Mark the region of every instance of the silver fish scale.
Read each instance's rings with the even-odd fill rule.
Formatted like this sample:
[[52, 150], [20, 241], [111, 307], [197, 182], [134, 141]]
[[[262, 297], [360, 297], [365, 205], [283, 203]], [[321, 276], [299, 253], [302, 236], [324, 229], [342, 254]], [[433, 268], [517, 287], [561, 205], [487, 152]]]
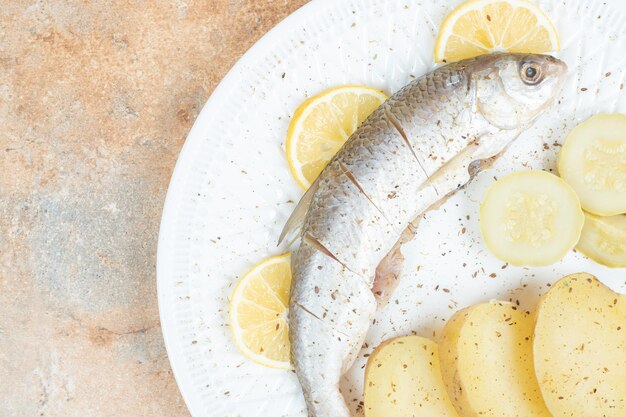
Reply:
[[[363, 329], [369, 327], [369, 322], [376, 309], [376, 301], [369, 284], [364, 281], [362, 277], [349, 270], [342, 265], [316, 249], [305, 239], [301, 244], [299, 251], [302, 262], [301, 269], [294, 271], [292, 294], [302, 307], [335, 330], [351, 338], [358, 338]], [[336, 308], [337, 305], [344, 306], [354, 305], [360, 308]], [[337, 280], [327, 280], [327, 276], [335, 276]], [[302, 276], [303, 273], [310, 274], [310, 278]]]
[[[340, 163], [349, 171], [365, 194], [393, 226], [397, 237], [404, 229], [407, 223], [414, 216], [417, 202], [431, 199], [437, 194], [432, 187], [422, 187], [427, 179], [425, 174], [407, 142], [394, 126], [385, 113], [385, 109], [381, 107], [374, 113], [363, 127], [358, 130], [347, 145], [344, 153], [339, 154], [336, 163]], [[381, 139], [375, 142], [370, 139], [375, 136]], [[379, 160], [384, 160], [387, 164], [380, 164]]]
[[441, 113], [447, 107], [456, 108], [467, 99], [467, 77], [463, 71], [464, 66], [454, 64], [449, 66], [443, 67], [425, 77], [418, 79], [407, 85], [394, 94], [386, 103], [387, 109], [400, 121], [406, 121], [415, 119], [424, 122], [433, 122], [436, 126]]
[[421, 164], [423, 171], [430, 177], [469, 144], [487, 125], [472, 124], [472, 97], [468, 95], [468, 80], [463, 70], [464, 64], [446, 66], [417, 81], [407, 85], [385, 103], [386, 112], [393, 118], [405, 135]]
[[[290, 334], [292, 361], [298, 364], [298, 368], [302, 370], [299, 378], [307, 404], [309, 417], [341, 417], [350, 415], [341, 393], [336, 387], [336, 383], [354, 360], [360, 349], [363, 341], [361, 337], [354, 339], [350, 338], [310, 315], [308, 311], [297, 305], [291, 305], [289, 313], [290, 328], [299, 328], [303, 331]], [[329, 341], [337, 342], [333, 349], [329, 351]], [[310, 375], [307, 370], [311, 370]]]
[[[395, 228], [354, 184], [346, 174], [339, 162], [335, 161], [324, 170], [325, 175], [320, 180], [317, 191], [311, 205], [316, 210], [310, 210], [303, 229], [304, 235], [315, 239], [346, 267], [358, 275], [371, 286], [373, 282], [375, 269], [379, 260], [390, 250], [398, 235]], [[296, 263], [300, 258], [299, 253], [296, 257]]]

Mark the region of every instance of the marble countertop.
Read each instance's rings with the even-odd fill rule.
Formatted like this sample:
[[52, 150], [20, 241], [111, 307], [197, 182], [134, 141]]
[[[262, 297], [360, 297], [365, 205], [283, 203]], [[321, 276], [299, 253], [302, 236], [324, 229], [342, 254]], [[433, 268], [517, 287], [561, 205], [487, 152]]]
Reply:
[[185, 0], [72, 2], [64, 0], [6, 0], [0, 8], [0, 270], [0, 417], [189, 416], [171, 372], [161, 334], [156, 297], [155, 262], [158, 229], [165, 193], [179, 151], [194, 120], [213, 89], [242, 53], [268, 30], [306, 0]]

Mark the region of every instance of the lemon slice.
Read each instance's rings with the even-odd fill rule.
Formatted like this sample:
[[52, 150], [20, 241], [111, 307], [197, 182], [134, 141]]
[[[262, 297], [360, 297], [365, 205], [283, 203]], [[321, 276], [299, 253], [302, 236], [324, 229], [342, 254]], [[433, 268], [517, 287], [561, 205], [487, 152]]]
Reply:
[[585, 212], [585, 223], [577, 249], [584, 254], [596, 262], [603, 265], [614, 268], [626, 268], [626, 215], [619, 215], [607, 217], [601, 217]]
[[535, 5], [529, 1], [523, 0], [470, 0], [462, 3], [447, 16], [440, 29], [435, 45], [435, 62], [452, 62], [492, 52], [540, 53], [560, 50], [559, 41], [557, 31], [547, 16]]
[[620, 114], [601, 114], [592, 117], [574, 128], [567, 138], [559, 154], [558, 169], [562, 178], [572, 186], [579, 196], [582, 206], [585, 210], [598, 215], [605, 216], [626, 213], [626, 115]]
[[298, 107], [291, 121], [287, 135], [286, 149], [288, 161], [292, 174], [300, 186], [306, 189], [312, 184], [323, 169], [345, 142], [366, 118], [388, 98], [385, 94], [372, 88], [359, 86], [343, 86], [328, 90], [307, 100]]
[[287, 317], [291, 279], [290, 253], [265, 260], [254, 267], [243, 276], [235, 288], [230, 303], [230, 325], [236, 344], [244, 355], [258, 364], [279, 369], [291, 369], [290, 360], [290, 347], [288, 335], [288, 322]]
[[480, 219], [481, 229], [486, 245], [497, 257], [513, 265], [522, 266], [543, 266], [552, 264], [558, 261], [578, 242], [584, 222], [584, 218], [578, 198], [573, 189], [559, 177], [543, 171], [524, 171], [509, 175], [499, 180], [489, 188], [480, 208]]

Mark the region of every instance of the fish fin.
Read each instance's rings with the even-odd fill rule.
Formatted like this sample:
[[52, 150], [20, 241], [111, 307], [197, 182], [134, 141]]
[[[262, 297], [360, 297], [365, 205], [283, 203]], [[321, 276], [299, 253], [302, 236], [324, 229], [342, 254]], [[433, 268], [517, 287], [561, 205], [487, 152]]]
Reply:
[[289, 246], [291, 246], [300, 234], [304, 221], [306, 215], [311, 204], [314, 195], [318, 187], [318, 181], [315, 181], [302, 197], [287, 221], [279, 237], [278, 244], [279, 245], [288, 238]]
[[[471, 162], [468, 166], [468, 172], [471, 180], [482, 171], [486, 170], [491, 168], [496, 161], [507, 151], [510, 146], [511, 142], [509, 142], [501, 151], [494, 155], [481, 158], [475, 160]], [[464, 187], [468, 185], [469, 181], [462, 186]]]
[[387, 255], [383, 259], [376, 268], [375, 278], [372, 290], [377, 300], [378, 306], [382, 307], [388, 303], [389, 299], [393, 293], [399, 282], [400, 276], [405, 258], [401, 251], [401, 246], [414, 238], [416, 225], [410, 225], [405, 230], [398, 241]]

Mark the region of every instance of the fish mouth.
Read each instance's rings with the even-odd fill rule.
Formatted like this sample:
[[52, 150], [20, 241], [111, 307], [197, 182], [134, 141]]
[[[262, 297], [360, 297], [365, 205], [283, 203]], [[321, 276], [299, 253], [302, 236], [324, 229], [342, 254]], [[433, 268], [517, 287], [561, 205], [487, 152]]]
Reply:
[[555, 58], [551, 56], [547, 56], [555, 62], [553, 62], [555, 66], [556, 70], [555, 70], [558, 81], [556, 92], [554, 98], [561, 92], [567, 79], [567, 76], [569, 72], [569, 68], [566, 62]]
[[558, 67], [558, 72], [562, 74], [566, 74], [568, 70], [568, 65], [562, 60], [558, 59], [551, 55], [540, 55], [544, 57], [549, 63]]
[[557, 81], [557, 85], [554, 92], [554, 97], [556, 97], [561, 91], [566, 81], [569, 70], [567, 63], [551, 55], [538, 55], [545, 59], [550, 65], [548, 69], [547, 75], [550, 77], [554, 77]]

